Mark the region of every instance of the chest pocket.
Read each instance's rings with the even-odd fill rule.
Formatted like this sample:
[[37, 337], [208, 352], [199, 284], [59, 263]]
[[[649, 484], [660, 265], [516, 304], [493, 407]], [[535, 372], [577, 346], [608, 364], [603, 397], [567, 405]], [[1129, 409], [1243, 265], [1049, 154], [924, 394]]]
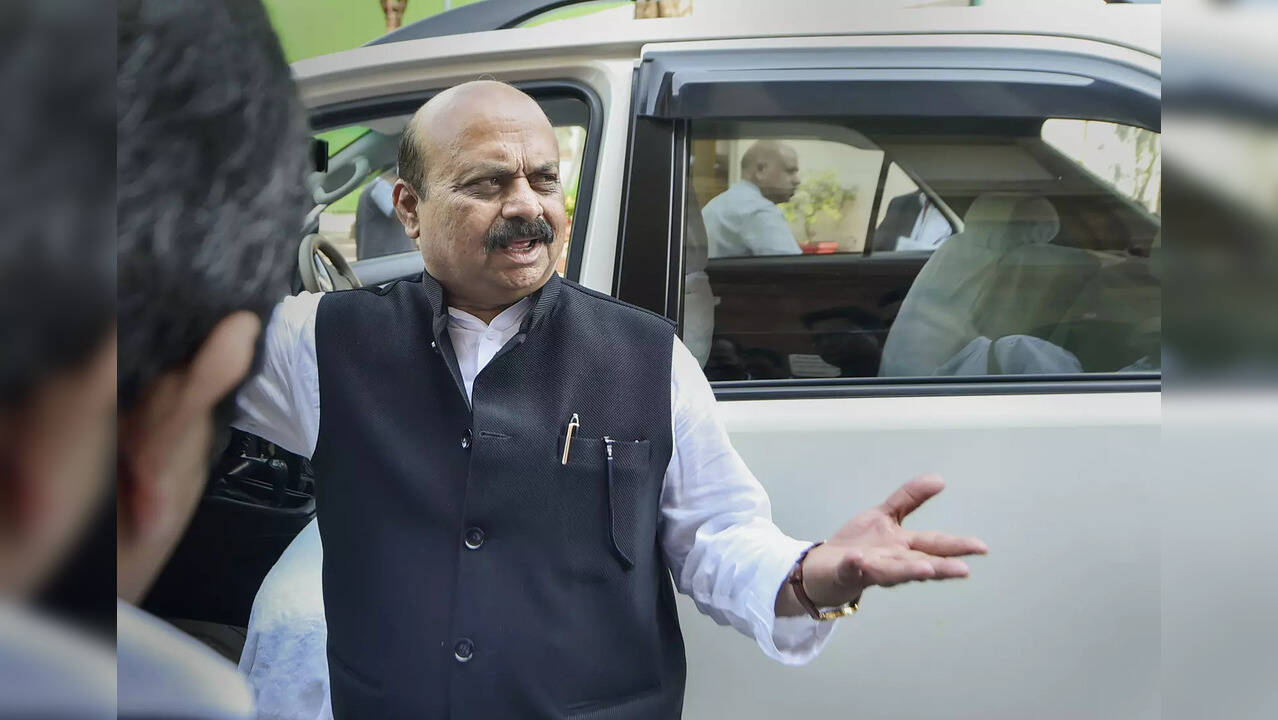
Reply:
[[[575, 517], [567, 529], [570, 542], [583, 537], [606, 540], [611, 553], [624, 570], [630, 570], [634, 566], [639, 548], [653, 543], [655, 536], [656, 504], [660, 495], [648, 487], [650, 444], [648, 440], [636, 440], [593, 438], [574, 435], [563, 471], [566, 492], [585, 501], [587, 517]], [[559, 450], [562, 456], [564, 439], [560, 437]]]

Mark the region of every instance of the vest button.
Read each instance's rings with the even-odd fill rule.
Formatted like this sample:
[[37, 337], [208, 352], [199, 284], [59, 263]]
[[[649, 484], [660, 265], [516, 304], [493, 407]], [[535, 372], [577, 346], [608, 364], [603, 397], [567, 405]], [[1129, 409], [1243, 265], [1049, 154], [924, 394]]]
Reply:
[[475, 648], [473, 642], [469, 639], [463, 638], [456, 643], [454, 648], [455, 652], [455, 658], [458, 662], [463, 663], [469, 662], [473, 656]]
[[475, 550], [481, 547], [485, 540], [485, 532], [480, 528], [476, 527], [472, 527], [465, 531], [464, 541], [467, 548], [471, 550]]
[[472, 440], [473, 436], [470, 430], [467, 430], [464, 434], [461, 439], [460, 444], [463, 449], [469, 449], [472, 444]]

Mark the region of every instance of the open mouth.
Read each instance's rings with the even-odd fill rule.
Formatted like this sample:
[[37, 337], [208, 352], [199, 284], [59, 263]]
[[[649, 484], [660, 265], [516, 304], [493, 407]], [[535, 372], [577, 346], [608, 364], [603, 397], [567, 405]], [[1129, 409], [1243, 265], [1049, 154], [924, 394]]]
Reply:
[[524, 265], [534, 264], [542, 260], [543, 256], [538, 246], [544, 244], [549, 248], [554, 238], [554, 230], [543, 216], [531, 220], [519, 218], [501, 221], [490, 229], [485, 242], [485, 251], [491, 253], [499, 251], [515, 264]]
[[541, 242], [535, 238], [526, 237], [513, 240], [506, 244], [502, 249], [503, 253], [510, 257], [518, 262], [525, 263], [533, 261], [539, 255], [538, 246]]

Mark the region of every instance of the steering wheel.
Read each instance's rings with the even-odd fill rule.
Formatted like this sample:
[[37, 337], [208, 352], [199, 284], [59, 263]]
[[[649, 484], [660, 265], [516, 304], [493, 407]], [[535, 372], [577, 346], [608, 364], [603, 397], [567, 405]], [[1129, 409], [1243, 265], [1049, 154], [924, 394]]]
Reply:
[[304, 289], [311, 292], [323, 292], [363, 287], [362, 284], [348, 262], [332, 243], [317, 233], [311, 233], [304, 237], [299, 246], [298, 257], [298, 267]]

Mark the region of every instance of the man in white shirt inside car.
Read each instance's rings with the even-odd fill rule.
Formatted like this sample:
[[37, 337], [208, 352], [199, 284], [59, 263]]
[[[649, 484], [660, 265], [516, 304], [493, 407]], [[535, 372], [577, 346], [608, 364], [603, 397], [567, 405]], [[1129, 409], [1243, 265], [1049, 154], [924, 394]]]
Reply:
[[800, 183], [797, 153], [791, 145], [776, 140], [761, 140], [748, 147], [741, 157], [741, 180], [706, 204], [701, 212], [709, 240], [709, 254], [710, 258], [799, 254], [801, 250], [795, 240], [783, 212], [777, 205], [791, 200]]

